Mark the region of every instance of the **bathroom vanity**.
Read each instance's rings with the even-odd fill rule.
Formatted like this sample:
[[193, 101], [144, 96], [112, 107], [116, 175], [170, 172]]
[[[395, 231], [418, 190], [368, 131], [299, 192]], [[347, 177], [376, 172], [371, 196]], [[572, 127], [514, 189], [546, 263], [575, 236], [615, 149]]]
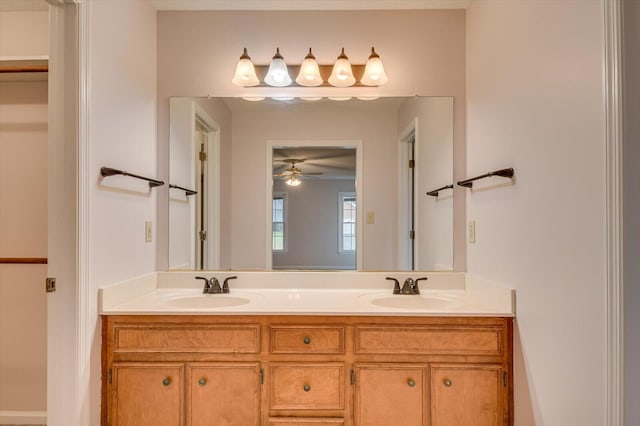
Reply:
[[359, 276], [349, 288], [292, 288], [281, 282], [279, 288], [257, 286], [264, 279], [244, 274], [238, 281], [254, 287], [232, 288], [230, 295], [203, 295], [200, 288], [174, 287], [184, 279], [175, 274], [103, 290], [101, 297], [103, 321], [103, 361], [102, 425], [286, 425], [290, 426], [331, 425], [474, 425], [513, 425], [513, 385], [512, 362], [513, 293], [508, 289], [480, 286], [461, 274], [429, 274], [431, 282], [419, 295], [392, 295], [388, 282]]

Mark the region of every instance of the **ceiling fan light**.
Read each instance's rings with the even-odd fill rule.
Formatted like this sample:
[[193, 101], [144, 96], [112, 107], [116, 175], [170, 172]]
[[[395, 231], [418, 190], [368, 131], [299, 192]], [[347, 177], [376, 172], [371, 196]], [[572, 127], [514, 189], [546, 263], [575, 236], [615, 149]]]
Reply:
[[299, 180], [297, 176], [293, 176], [288, 179], [287, 178], [286, 184], [290, 186], [299, 186], [301, 182], [300, 179]]
[[284, 87], [290, 85], [292, 81], [288, 71], [287, 66], [284, 60], [279, 51], [278, 47], [275, 55], [274, 55], [270, 64], [267, 74], [264, 79], [265, 83], [271, 86], [278, 87]]
[[300, 67], [300, 70], [296, 79], [296, 83], [301, 86], [312, 87], [322, 85], [323, 80], [320, 74], [319, 66], [314, 55], [312, 53], [310, 47], [309, 51]]
[[352, 71], [351, 65], [347, 57], [344, 52], [344, 48], [343, 47], [341, 53], [334, 64], [331, 75], [328, 80], [331, 85], [337, 87], [348, 87], [354, 85], [356, 81]]
[[371, 53], [365, 66], [365, 68], [361, 82], [363, 85], [372, 86], [379, 86], [384, 84], [389, 80], [384, 70], [384, 67], [379, 55], [375, 51], [373, 46], [371, 49]]
[[237, 86], [244, 87], [249, 87], [258, 85], [260, 82], [256, 74], [255, 68], [251, 60], [247, 53], [247, 49], [245, 47], [243, 52], [236, 66], [236, 70], [233, 78], [232, 83]]

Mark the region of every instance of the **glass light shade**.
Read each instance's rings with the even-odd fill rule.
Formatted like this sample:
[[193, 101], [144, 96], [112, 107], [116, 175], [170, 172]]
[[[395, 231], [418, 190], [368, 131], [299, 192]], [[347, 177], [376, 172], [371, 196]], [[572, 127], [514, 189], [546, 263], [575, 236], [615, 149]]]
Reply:
[[331, 85], [337, 87], [348, 87], [353, 85], [356, 81], [352, 71], [350, 62], [344, 52], [344, 47], [341, 53], [338, 57], [333, 67], [332, 73], [328, 80]]
[[286, 181], [286, 183], [287, 185], [292, 186], [296, 186], [300, 185], [301, 181], [295, 176], [291, 177]]
[[247, 49], [244, 47], [244, 51], [239, 60], [236, 66], [236, 70], [232, 82], [235, 85], [243, 87], [249, 87], [258, 85], [260, 82], [256, 74], [254, 65], [251, 60], [247, 53]]
[[379, 97], [377, 96], [358, 96], [357, 99], [364, 101], [369, 101], [379, 99]]
[[384, 70], [383, 64], [379, 56], [372, 47], [370, 55], [366, 64], [363, 76], [360, 82], [364, 85], [371, 86], [379, 86], [384, 84], [389, 80]]
[[314, 101], [318, 101], [322, 99], [322, 97], [300, 97], [301, 100], [313, 102]]
[[243, 97], [244, 100], [252, 102], [259, 102], [265, 100], [265, 97]]
[[267, 74], [264, 79], [265, 83], [271, 86], [280, 87], [284, 87], [290, 85], [292, 81], [288, 71], [287, 66], [282, 56], [280, 54], [278, 47], [276, 53], [273, 57], [268, 70]]
[[296, 83], [302, 86], [311, 87], [322, 85], [323, 80], [320, 74], [319, 66], [314, 55], [312, 53], [310, 48], [309, 51], [300, 67], [300, 70], [296, 79]]
[[328, 99], [335, 101], [347, 101], [353, 98], [349, 96], [338, 96], [336, 97], [328, 97]]

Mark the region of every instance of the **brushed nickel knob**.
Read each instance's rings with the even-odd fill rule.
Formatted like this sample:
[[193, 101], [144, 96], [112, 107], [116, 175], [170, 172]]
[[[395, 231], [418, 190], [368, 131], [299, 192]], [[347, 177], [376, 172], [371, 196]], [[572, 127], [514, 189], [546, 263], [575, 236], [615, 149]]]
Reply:
[[201, 386], [205, 386], [207, 382], [207, 379], [205, 378], [201, 378], [200, 380], [199, 378], [198, 384]]
[[307, 336], [305, 337], [304, 337], [303, 341], [305, 345], [307, 345], [311, 343], [311, 338]]
[[306, 384], [305, 384], [303, 388], [305, 392], [309, 392], [311, 389], [310, 385]]
[[451, 387], [452, 385], [452, 381], [449, 379], [444, 379], [444, 381], [443, 382], [446, 387]]
[[416, 383], [413, 379], [409, 379], [407, 382], [408, 386], [411, 387], [415, 387]]
[[171, 378], [169, 377], [167, 377], [163, 379], [162, 384], [165, 386], [169, 386], [171, 383]]

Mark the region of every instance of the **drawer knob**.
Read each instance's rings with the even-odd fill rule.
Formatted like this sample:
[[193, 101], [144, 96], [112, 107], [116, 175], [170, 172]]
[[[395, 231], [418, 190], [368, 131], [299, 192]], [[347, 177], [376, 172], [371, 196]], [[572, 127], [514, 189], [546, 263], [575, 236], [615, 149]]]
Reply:
[[171, 383], [171, 378], [169, 377], [167, 377], [163, 379], [162, 384], [165, 386], [169, 386]]
[[303, 388], [305, 392], [309, 392], [311, 389], [310, 385], [306, 384], [305, 384]]
[[411, 387], [415, 387], [416, 383], [413, 379], [409, 379], [407, 382], [408, 386]]
[[307, 345], [311, 343], [311, 338], [307, 336], [305, 337], [304, 337], [303, 341], [305, 345]]
[[451, 387], [452, 385], [452, 381], [449, 379], [444, 379], [444, 381], [443, 382], [446, 387]]
[[200, 380], [199, 378], [198, 384], [201, 386], [205, 386], [207, 382], [207, 379], [205, 378], [201, 378]]

